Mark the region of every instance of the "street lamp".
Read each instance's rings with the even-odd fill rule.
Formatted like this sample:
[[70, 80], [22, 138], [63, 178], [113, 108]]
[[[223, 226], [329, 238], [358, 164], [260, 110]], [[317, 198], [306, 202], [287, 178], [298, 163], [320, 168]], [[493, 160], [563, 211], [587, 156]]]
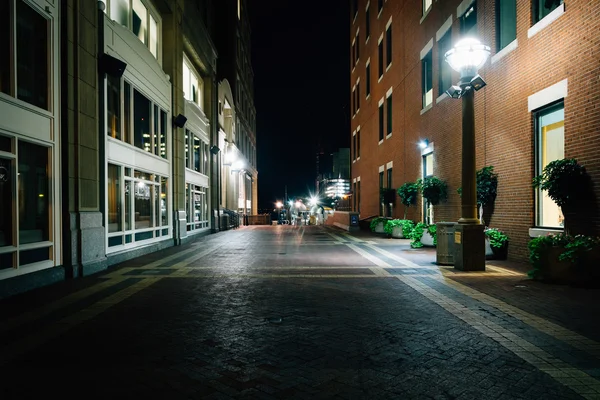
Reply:
[[484, 65], [490, 53], [490, 47], [483, 44], [475, 38], [466, 38], [461, 40], [451, 49], [445, 53], [445, 59], [453, 69], [460, 73], [460, 79], [457, 85], [452, 86], [445, 92], [452, 98], [462, 98], [462, 181], [461, 216], [456, 227], [455, 240], [455, 253], [454, 258], [455, 268], [462, 270], [485, 270], [485, 254], [483, 226], [477, 216], [476, 167], [475, 129], [474, 106], [474, 93], [485, 86], [485, 82], [476, 72]]

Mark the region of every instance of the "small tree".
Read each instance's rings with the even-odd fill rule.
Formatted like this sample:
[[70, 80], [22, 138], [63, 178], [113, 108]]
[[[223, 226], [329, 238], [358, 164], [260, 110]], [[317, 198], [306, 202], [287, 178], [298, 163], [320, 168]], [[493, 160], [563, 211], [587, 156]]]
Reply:
[[533, 187], [547, 192], [549, 197], [562, 209], [564, 217], [564, 227], [565, 233], [569, 234], [568, 220], [567, 216], [576, 209], [578, 202], [588, 196], [590, 191], [590, 181], [584, 166], [580, 165], [576, 159], [559, 159], [551, 162], [545, 166], [541, 174], [533, 179]]
[[[498, 174], [494, 173], [494, 166], [486, 166], [476, 172], [477, 199], [477, 203], [479, 207], [479, 214], [481, 223], [485, 225], [483, 218], [483, 210], [484, 206], [494, 203], [497, 195]], [[458, 194], [462, 196], [462, 187], [457, 189]]]
[[401, 199], [402, 204], [405, 205], [404, 215], [404, 219], [406, 219], [407, 209], [412, 205], [417, 205], [417, 198], [419, 190], [419, 185], [414, 182], [407, 182], [400, 187], [397, 191], [398, 195]]
[[[447, 200], [447, 186], [446, 182], [434, 176], [421, 179], [420, 178], [417, 182], [420, 188], [423, 198], [427, 200], [431, 205], [436, 205]], [[433, 215], [431, 218], [433, 223]]]

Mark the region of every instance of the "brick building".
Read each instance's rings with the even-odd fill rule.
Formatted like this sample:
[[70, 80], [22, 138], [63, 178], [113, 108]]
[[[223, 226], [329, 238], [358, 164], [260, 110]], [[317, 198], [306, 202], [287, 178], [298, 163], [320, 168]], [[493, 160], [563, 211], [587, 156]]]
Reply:
[[[491, 165], [499, 175], [498, 194], [491, 217], [485, 224], [505, 230], [511, 239], [509, 254], [510, 259], [526, 260], [529, 237], [562, 230], [562, 216], [557, 206], [545, 195], [532, 188], [532, 179], [549, 161], [573, 157], [586, 167], [594, 182], [600, 181], [600, 109], [596, 104], [600, 96], [600, 42], [595, 39], [600, 28], [600, 8], [598, 2], [577, 0], [567, 1], [463, 0], [442, 1], [422, 0], [352, 0], [350, 21], [352, 121], [352, 183], [355, 196], [354, 206], [364, 218], [380, 214], [379, 187], [395, 188], [428, 175], [434, 175], [448, 182], [449, 199], [446, 203], [434, 207], [433, 220], [438, 221], [456, 221], [460, 216], [460, 198], [456, 190], [461, 184], [461, 102], [448, 97], [444, 91], [459, 78], [442, 57], [460, 38], [473, 35], [492, 48], [490, 58], [479, 72], [488, 85], [475, 94], [477, 169]], [[581, 211], [589, 214], [589, 224], [595, 231], [600, 224], [596, 207]], [[422, 203], [409, 212], [409, 218], [420, 221], [426, 217]], [[397, 199], [394, 216], [403, 216], [403, 206]], [[417, 143], [427, 140], [426, 148], [420, 148]], [[600, 190], [596, 183], [595, 194], [599, 198]]]

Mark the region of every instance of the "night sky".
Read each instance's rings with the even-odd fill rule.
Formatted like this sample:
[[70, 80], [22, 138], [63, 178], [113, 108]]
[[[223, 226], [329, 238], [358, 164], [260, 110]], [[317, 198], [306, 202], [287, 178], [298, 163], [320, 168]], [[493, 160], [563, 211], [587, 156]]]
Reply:
[[349, 4], [348, 0], [329, 0], [316, 3], [290, 0], [260, 0], [249, 4], [252, 29], [252, 60], [255, 77], [255, 105], [257, 112], [257, 141], [259, 208], [273, 208], [274, 201], [283, 199], [286, 184], [289, 197], [303, 197], [314, 191], [314, 183], [316, 175], [316, 152], [319, 142], [328, 154], [342, 147], [349, 147], [350, 118], [349, 114], [350, 100], [349, 82], [350, 47], [348, 43]]

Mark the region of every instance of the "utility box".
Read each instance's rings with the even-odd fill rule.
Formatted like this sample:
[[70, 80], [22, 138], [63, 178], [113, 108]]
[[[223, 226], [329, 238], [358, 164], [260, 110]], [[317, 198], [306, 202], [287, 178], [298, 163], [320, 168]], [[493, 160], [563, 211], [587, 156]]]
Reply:
[[352, 227], [359, 227], [359, 213], [357, 212], [349, 212], [349, 226]]
[[454, 265], [455, 229], [456, 223], [454, 222], [438, 222], [436, 225], [437, 238], [436, 257], [436, 263], [439, 265]]

